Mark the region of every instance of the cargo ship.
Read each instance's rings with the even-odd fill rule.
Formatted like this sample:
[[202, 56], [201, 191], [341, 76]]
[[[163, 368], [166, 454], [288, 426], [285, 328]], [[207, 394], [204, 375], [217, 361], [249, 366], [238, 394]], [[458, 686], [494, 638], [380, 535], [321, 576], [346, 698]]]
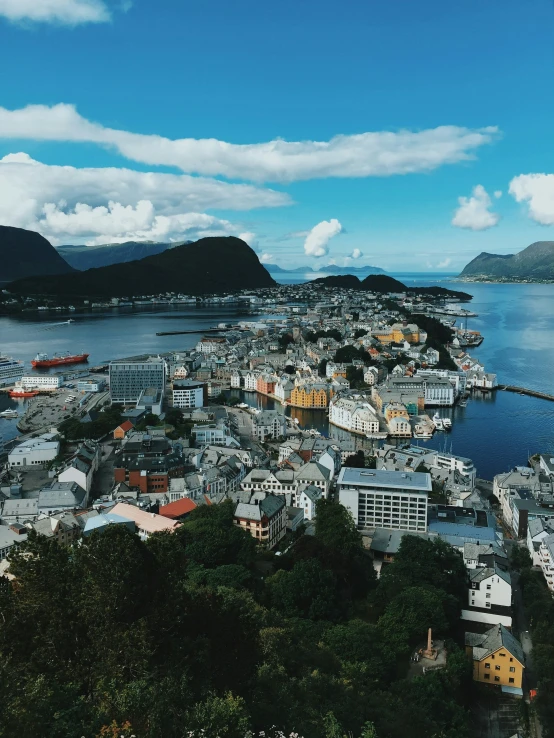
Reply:
[[64, 354], [55, 354], [51, 359], [47, 354], [39, 353], [31, 363], [34, 368], [46, 368], [55, 366], [87, 362], [89, 354], [85, 353], [77, 355], [72, 355], [68, 353]]

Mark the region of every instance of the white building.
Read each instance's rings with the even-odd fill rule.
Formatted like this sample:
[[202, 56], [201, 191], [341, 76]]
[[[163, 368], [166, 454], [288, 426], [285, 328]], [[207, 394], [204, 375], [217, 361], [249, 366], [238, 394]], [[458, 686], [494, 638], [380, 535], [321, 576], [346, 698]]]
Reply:
[[33, 389], [52, 390], [60, 388], [63, 384], [64, 378], [61, 374], [54, 374], [50, 375], [33, 375], [23, 376], [20, 381], [15, 384], [25, 389]]
[[512, 593], [511, 580], [509, 572], [504, 570], [496, 565], [493, 567], [478, 567], [469, 571], [470, 582], [468, 594], [468, 605], [471, 607], [488, 609], [496, 606], [507, 607], [511, 607], [512, 597]]
[[335, 396], [331, 401], [329, 407], [329, 422], [348, 431], [362, 435], [372, 435], [379, 432], [379, 421], [373, 408], [367, 401], [351, 399], [344, 397], [339, 397]]
[[410, 438], [412, 435], [412, 431], [410, 423], [407, 418], [401, 416], [397, 416], [390, 419], [387, 424], [389, 433], [392, 437], [401, 437]]
[[364, 381], [367, 385], [372, 386], [377, 384], [378, 380], [379, 371], [377, 367], [368, 367], [364, 374]]
[[327, 498], [332, 477], [330, 470], [317, 462], [312, 461], [305, 464], [296, 471], [288, 470], [280, 470], [274, 471], [263, 469], [254, 469], [248, 473], [241, 483], [241, 489], [248, 493], [265, 492], [277, 495], [284, 495], [287, 499], [287, 503], [295, 507], [299, 507], [299, 491], [311, 485], [321, 491], [322, 497]]
[[245, 391], [257, 391], [257, 382], [260, 372], [247, 372], [244, 377], [244, 387]]
[[542, 541], [550, 535], [554, 534], [554, 520], [537, 517], [528, 521], [527, 536], [526, 542], [529, 553], [532, 559], [533, 566], [541, 566], [541, 557], [540, 548]]
[[437, 377], [433, 379], [426, 379], [424, 386], [425, 398], [425, 406], [451, 406], [454, 404], [455, 394], [454, 388], [451, 382], [446, 378]]
[[204, 406], [204, 384], [200, 382], [185, 379], [183, 380], [175, 380], [173, 383], [173, 407], [182, 409], [187, 408], [195, 408]]
[[8, 464], [10, 468], [32, 466], [39, 466], [53, 460], [58, 456], [60, 448], [60, 444], [58, 440], [53, 440], [56, 438], [55, 434], [47, 433], [35, 438], [30, 438], [15, 447], [9, 452], [8, 459]]
[[313, 520], [316, 516], [316, 504], [318, 500], [322, 498], [322, 494], [321, 490], [313, 485], [307, 485], [299, 490], [297, 497], [298, 507], [304, 511], [304, 520]]
[[225, 338], [217, 337], [204, 337], [196, 344], [196, 351], [203, 354], [207, 354], [216, 353], [225, 347], [227, 342]]
[[542, 540], [539, 551], [539, 563], [549, 589], [554, 593], [554, 534], [551, 534]]
[[252, 417], [252, 434], [255, 439], [261, 441], [268, 439], [276, 439], [283, 436], [286, 436], [287, 422], [285, 415], [274, 410], [266, 410], [260, 412]]
[[427, 531], [427, 512], [428, 496], [432, 489], [431, 478], [428, 473], [407, 473], [394, 471], [370, 470], [343, 467], [339, 475], [337, 486], [340, 501], [352, 514], [358, 528], [362, 529], [383, 528], [422, 532]]
[[88, 493], [90, 493], [94, 474], [98, 469], [100, 454], [100, 449], [91, 442], [85, 442], [79, 448], [73, 457], [65, 467], [58, 475], [58, 482], [74, 482]]
[[79, 392], [92, 393], [97, 393], [103, 391], [105, 388], [105, 380], [79, 380], [77, 383], [77, 389]]

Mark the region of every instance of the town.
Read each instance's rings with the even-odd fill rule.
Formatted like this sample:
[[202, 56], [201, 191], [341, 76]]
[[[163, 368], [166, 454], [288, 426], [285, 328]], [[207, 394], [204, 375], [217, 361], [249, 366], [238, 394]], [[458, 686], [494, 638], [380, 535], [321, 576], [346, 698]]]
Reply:
[[[417, 444], [441, 432], [446, 440], [452, 420], [440, 410], [471, 401], [472, 394], [498, 392], [498, 378], [465, 350], [470, 344], [487, 338], [457, 326], [451, 315], [467, 313], [453, 303], [400, 293], [375, 294], [296, 285], [245, 297], [281, 314], [215, 326], [218, 331], [201, 334], [194, 349], [113, 359], [107, 366], [61, 373], [23, 373], [6, 389], [32, 398], [18, 424], [22, 435], [6, 447], [0, 486], [0, 572], [8, 579], [16, 579], [11, 562], [18, 549], [37, 536], [71, 547], [119, 527], [146, 541], [159, 534], [173, 534], [208, 508], [232, 508], [233, 525], [253, 538], [271, 573], [318, 531], [318, 515], [328, 504], [343, 510], [359, 535], [367, 562], [378, 581], [407, 554], [413, 537], [430, 546], [447, 545], [459, 559], [463, 596], [458, 625], [475, 683], [499, 688], [498, 704], [486, 720], [505, 720], [512, 733], [528, 728], [540, 736], [540, 724], [531, 713], [525, 726], [518, 700], [531, 704], [537, 695], [529, 621], [522, 584], [525, 575], [541, 576], [554, 594], [554, 460], [538, 450], [525, 467], [512, 468], [488, 481], [481, 479], [471, 459]], [[420, 676], [448, 668], [449, 650], [445, 631], [431, 622], [421, 622], [411, 649], [410, 669]], [[299, 419], [306, 410], [318, 414], [327, 433], [304, 427]]]

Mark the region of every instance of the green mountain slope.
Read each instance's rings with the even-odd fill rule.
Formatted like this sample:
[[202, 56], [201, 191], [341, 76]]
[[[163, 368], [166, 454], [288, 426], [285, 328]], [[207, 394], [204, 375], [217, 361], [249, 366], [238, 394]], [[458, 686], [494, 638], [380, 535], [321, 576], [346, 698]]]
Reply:
[[34, 276], [61, 274], [73, 272], [72, 268], [46, 239], [38, 233], [23, 229], [7, 226], [0, 226], [0, 284], [17, 279]]
[[201, 239], [194, 243], [180, 246], [140, 260], [112, 265], [64, 276], [23, 279], [12, 283], [8, 287], [11, 291], [21, 294], [39, 294], [61, 296], [102, 297], [153, 294], [164, 292], [178, 292], [199, 295], [209, 293], [274, 286], [275, 282], [260, 262], [254, 251], [241, 239], [234, 237], [213, 237]]
[[461, 277], [482, 277], [494, 279], [501, 278], [549, 280], [554, 278], [554, 241], [540, 241], [532, 244], [517, 254], [509, 255], [497, 255], [483, 252], [468, 264], [461, 273]]

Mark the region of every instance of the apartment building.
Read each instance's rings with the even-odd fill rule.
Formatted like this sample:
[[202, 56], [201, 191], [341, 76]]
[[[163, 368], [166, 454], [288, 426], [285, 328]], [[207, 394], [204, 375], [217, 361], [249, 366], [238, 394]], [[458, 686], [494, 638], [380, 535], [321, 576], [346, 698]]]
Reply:
[[192, 380], [185, 379], [181, 380], [175, 380], [173, 383], [173, 407], [181, 409], [202, 407], [206, 404], [204, 395], [205, 391], [205, 387], [204, 383]]

